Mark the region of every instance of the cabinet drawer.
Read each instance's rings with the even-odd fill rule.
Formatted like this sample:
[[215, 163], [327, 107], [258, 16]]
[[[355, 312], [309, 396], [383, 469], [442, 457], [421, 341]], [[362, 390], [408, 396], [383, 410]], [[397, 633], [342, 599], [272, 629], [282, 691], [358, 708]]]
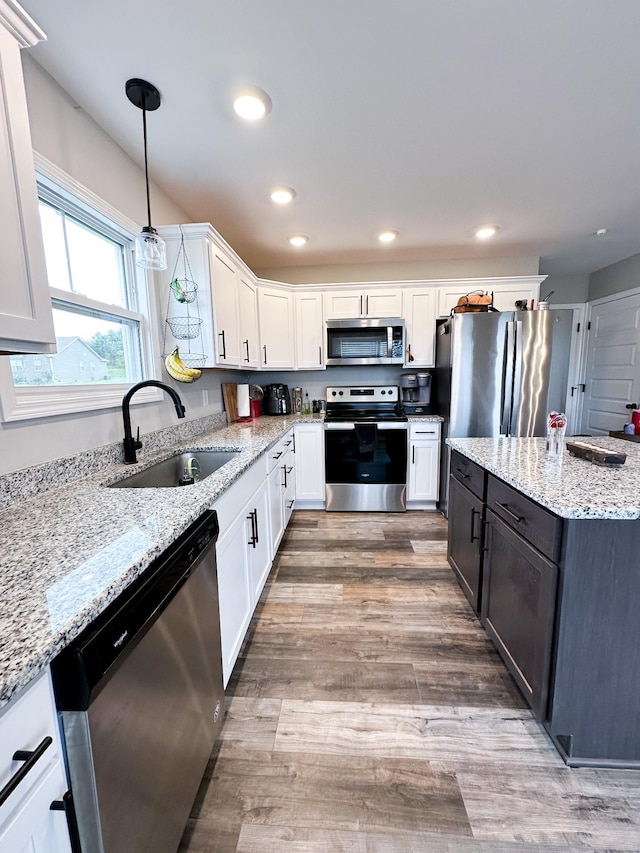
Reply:
[[484, 469], [463, 455], [453, 449], [451, 455], [450, 474], [480, 499], [484, 501], [485, 491], [485, 473]]
[[543, 554], [553, 561], [558, 563], [562, 525], [563, 521], [524, 495], [500, 480], [489, 475], [487, 487], [487, 506], [492, 510], [504, 521]]
[[422, 441], [429, 440], [439, 441], [440, 437], [440, 422], [432, 422], [416, 423], [409, 423], [409, 439]]
[[284, 457], [289, 451], [294, 449], [294, 439], [293, 430], [289, 430], [286, 434], [273, 445], [266, 453], [268, 474], [279, 464], [282, 465]]

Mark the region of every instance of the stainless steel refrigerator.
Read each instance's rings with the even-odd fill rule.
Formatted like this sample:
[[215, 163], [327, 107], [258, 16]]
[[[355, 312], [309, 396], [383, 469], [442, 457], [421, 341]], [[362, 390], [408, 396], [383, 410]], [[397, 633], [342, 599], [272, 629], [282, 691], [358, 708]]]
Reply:
[[446, 515], [448, 502], [449, 452], [446, 437], [541, 436], [546, 435], [546, 418], [549, 410], [565, 411], [573, 313], [568, 310], [548, 310], [457, 314], [439, 323], [436, 332], [435, 410], [445, 418], [442, 433], [440, 508]]

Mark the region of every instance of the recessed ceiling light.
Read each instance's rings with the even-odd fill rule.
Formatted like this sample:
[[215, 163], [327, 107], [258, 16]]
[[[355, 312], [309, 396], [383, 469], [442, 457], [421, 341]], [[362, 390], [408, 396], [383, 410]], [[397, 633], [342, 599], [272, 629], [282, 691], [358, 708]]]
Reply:
[[398, 236], [398, 232], [394, 230], [385, 230], [378, 235], [378, 241], [385, 243], [392, 242]]
[[487, 239], [495, 235], [498, 230], [498, 226], [492, 225], [486, 225], [479, 228], [475, 231], [475, 236], [480, 239]]
[[304, 246], [308, 241], [309, 237], [305, 235], [295, 235], [288, 238], [289, 243], [293, 246], [298, 247]]
[[600, 228], [595, 231], [595, 236], [599, 236], [600, 237], [604, 236], [608, 233], [608, 229], [604, 228]]
[[270, 197], [275, 203], [283, 205], [291, 202], [296, 195], [296, 191], [291, 188], [284, 187], [280, 187], [271, 191]]
[[271, 109], [272, 103], [270, 97], [263, 90], [253, 87], [243, 89], [235, 99], [233, 104], [235, 112], [243, 118], [251, 121], [255, 121], [263, 118]]

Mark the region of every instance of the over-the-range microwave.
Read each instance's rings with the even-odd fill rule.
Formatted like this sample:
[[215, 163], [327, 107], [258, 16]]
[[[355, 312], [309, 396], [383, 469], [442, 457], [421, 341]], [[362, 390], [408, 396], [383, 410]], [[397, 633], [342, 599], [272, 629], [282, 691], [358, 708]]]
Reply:
[[400, 318], [354, 318], [354, 319], [327, 320], [326, 366], [345, 365], [404, 364], [404, 345], [405, 329], [404, 320]]

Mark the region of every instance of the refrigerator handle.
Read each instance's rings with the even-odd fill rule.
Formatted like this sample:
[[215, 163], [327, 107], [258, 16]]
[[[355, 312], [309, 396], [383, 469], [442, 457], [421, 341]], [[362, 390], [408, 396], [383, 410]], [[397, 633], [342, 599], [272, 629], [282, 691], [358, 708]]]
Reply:
[[510, 432], [514, 369], [515, 327], [517, 321], [509, 321], [506, 323], [505, 354], [505, 373], [501, 416], [500, 433], [508, 436]]
[[[512, 408], [510, 418], [510, 422], [509, 435], [520, 435], [522, 430], [517, 429], [514, 433], [514, 429], [519, 418], [522, 403], [521, 396], [522, 385], [523, 379], [522, 375], [523, 365], [523, 322], [519, 320], [514, 322], [515, 332], [514, 364], [513, 373]], [[531, 435], [531, 431], [527, 431], [522, 434]]]

